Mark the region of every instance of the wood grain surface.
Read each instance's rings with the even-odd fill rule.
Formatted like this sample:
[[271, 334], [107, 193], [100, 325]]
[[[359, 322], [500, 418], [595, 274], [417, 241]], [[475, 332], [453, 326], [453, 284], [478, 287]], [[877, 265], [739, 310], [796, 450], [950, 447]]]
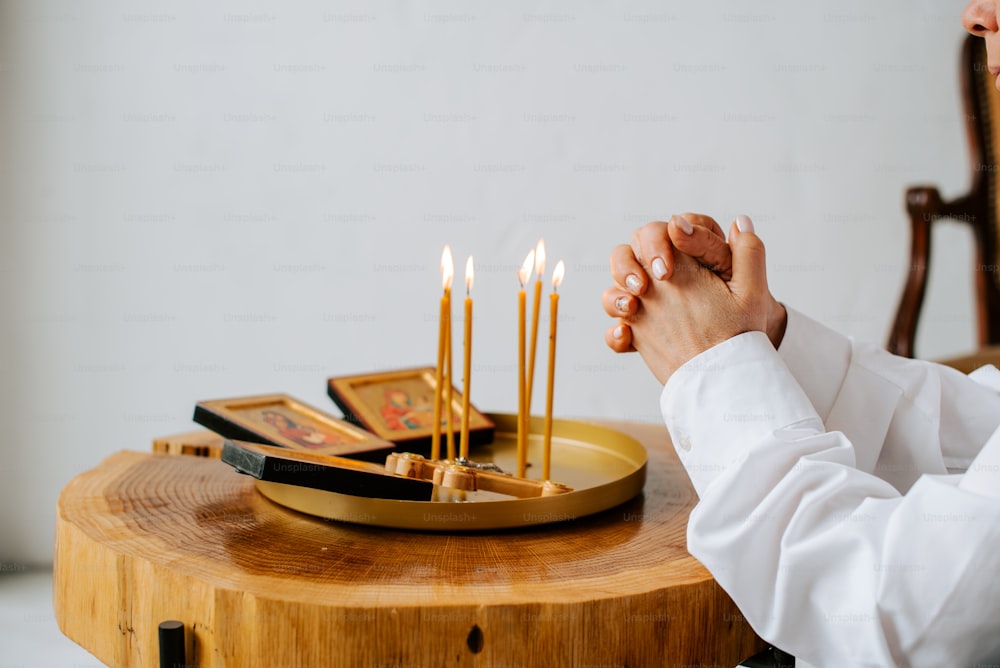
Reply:
[[215, 459], [122, 451], [68, 483], [58, 500], [53, 607], [62, 632], [110, 666], [157, 666], [157, 625], [172, 618], [187, 625], [189, 666], [267, 666], [271, 668], [465, 666], [732, 666], [765, 648], [709, 573], [685, 551], [686, 520], [696, 498], [662, 426], [602, 422], [639, 440], [650, 453], [645, 493], [626, 504], [588, 518], [525, 529], [459, 535], [391, 530], [317, 519], [278, 506], [256, 492], [252, 480]]

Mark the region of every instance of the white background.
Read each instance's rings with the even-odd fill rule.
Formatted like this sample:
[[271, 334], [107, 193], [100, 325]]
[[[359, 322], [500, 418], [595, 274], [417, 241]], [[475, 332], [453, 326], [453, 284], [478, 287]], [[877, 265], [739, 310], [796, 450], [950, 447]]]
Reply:
[[[902, 192], [912, 183], [937, 183], [947, 198], [962, 193], [970, 180], [955, 70], [961, 37], [959, 0], [810, 3], [797, 1], [470, 3], [6, 2], [0, 44], [3, 318], [0, 388], [0, 563], [6, 571], [50, 560], [56, 497], [68, 480], [120, 449], [148, 450], [152, 437], [192, 429], [192, 408], [198, 400], [282, 391], [337, 413], [324, 391], [326, 377], [434, 363], [441, 246], [450, 242], [460, 268], [469, 253], [477, 260], [473, 402], [486, 411], [515, 410], [516, 267], [541, 235], [551, 262], [564, 258], [555, 415], [658, 422], [658, 385], [636, 357], [614, 356], [602, 343], [608, 320], [599, 305], [609, 250], [642, 223], [688, 209], [713, 214], [725, 227], [737, 213], [749, 213], [768, 246], [772, 289], [781, 299], [840, 331], [884, 343], [906, 270], [909, 237]], [[920, 356], [933, 357], [972, 349], [970, 234], [953, 222], [935, 232], [936, 269], [917, 345]]]

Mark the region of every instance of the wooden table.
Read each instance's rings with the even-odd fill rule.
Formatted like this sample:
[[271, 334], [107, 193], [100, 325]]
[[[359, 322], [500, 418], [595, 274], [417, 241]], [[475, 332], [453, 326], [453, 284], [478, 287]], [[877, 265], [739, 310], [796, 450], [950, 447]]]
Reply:
[[256, 492], [252, 481], [216, 459], [122, 451], [71, 481], [58, 499], [53, 606], [61, 631], [111, 667], [157, 666], [157, 625], [174, 618], [185, 623], [189, 640], [188, 665], [317, 668], [477, 666], [732, 666], [766, 648], [708, 572], [686, 552], [686, 518], [697, 499], [662, 426], [602, 422], [641, 441], [650, 452], [645, 493], [625, 505], [584, 519], [528, 529], [457, 535], [399, 531], [322, 520], [277, 506]]

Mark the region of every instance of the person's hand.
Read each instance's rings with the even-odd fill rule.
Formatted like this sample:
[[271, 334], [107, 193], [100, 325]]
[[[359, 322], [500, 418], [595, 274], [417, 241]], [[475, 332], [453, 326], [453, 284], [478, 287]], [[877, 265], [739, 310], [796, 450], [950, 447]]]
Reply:
[[673, 216], [667, 222], [657, 221], [649, 223], [634, 231], [629, 244], [622, 244], [613, 249], [610, 260], [612, 273], [617, 284], [634, 295], [641, 296], [645, 290], [648, 279], [668, 280], [673, 272], [673, 256], [675, 248], [720, 274], [726, 281], [731, 277], [732, 255], [724, 234], [718, 223], [710, 217], [692, 212]]
[[[605, 334], [608, 346], [619, 352], [637, 349], [660, 380], [664, 382], [675, 369], [693, 356], [739, 333], [756, 330], [765, 331], [775, 348], [780, 344], [786, 321], [785, 308], [772, 297], [767, 287], [763, 244], [755, 234], [750, 219], [742, 215], [731, 227], [728, 258], [705, 238], [694, 250], [700, 254], [698, 260], [686, 254], [672, 253], [671, 274], [663, 280], [644, 280], [640, 298], [620, 284], [605, 291], [604, 304], [606, 312], [620, 321]], [[639, 264], [629, 246], [630, 259], [619, 248], [611, 255], [616, 282], [623, 282], [621, 271], [634, 270], [637, 265], [645, 274], [648, 265]], [[718, 275], [704, 267], [707, 256], [720, 271]], [[666, 229], [671, 240], [675, 239], [675, 231], [673, 218]], [[651, 227], [646, 226], [632, 238], [641, 240]], [[713, 255], [702, 252], [706, 247], [715, 249]], [[728, 265], [715, 261], [720, 256]]]
[[652, 222], [638, 229], [633, 233], [628, 248], [632, 253], [620, 256], [619, 272], [629, 271], [635, 268], [634, 262], [646, 269], [649, 276], [657, 280], [668, 280], [673, 272], [673, 248], [693, 258], [728, 281], [731, 277], [732, 267], [732, 253], [722, 229], [714, 219], [708, 216], [689, 212], [672, 216], [668, 222]]
[[732, 274], [728, 282], [699, 264], [695, 259], [680, 253], [676, 253], [674, 271], [669, 281], [651, 281], [640, 301], [636, 314], [631, 318], [632, 344], [661, 383], [665, 383], [676, 369], [697, 355], [734, 336], [750, 331], [767, 332], [771, 313], [771, 297], [767, 286], [764, 244], [755, 234], [749, 218], [741, 217], [731, 226]]
[[[607, 313], [613, 317], [626, 318], [634, 313], [638, 303], [634, 298], [644, 294], [651, 280], [669, 280], [674, 268], [674, 249], [694, 258], [727, 280], [731, 277], [732, 255], [721, 227], [714, 219], [700, 214], [686, 213], [672, 216], [668, 222], [656, 221], [637, 229], [632, 235], [630, 244], [622, 244], [611, 250], [610, 265], [616, 285], [605, 290], [602, 300]], [[631, 345], [630, 333], [626, 324], [618, 332], [620, 336], [611, 338], [608, 343], [616, 352], [634, 351]]]

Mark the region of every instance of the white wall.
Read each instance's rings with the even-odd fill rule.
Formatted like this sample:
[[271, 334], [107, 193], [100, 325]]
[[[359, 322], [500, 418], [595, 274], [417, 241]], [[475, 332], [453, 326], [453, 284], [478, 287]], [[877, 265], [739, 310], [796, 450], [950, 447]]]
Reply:
[[[959, 0], [810, 3], [788, 1], [473, 3], [8, 2], [0, 76], [7, 143], [1, 260], [4, 273], [3, 466], [0, 476], [0, 564], [49, 561], [56, 497], [68, 480], [120, 449], [148, 450], [152, 437], [193, 428], [190, 415], [197, 400], [281, 390], [336, 412], [324, 393], [327, 376], [433, 363], [440, 248], [450, 242], [461, 264], [470, 252], [478, 259], [473, 401], [485, 410], [512, 411], [515, 403], [515, 267], [541, 234], [552, 259], [565, 258], [556, 414], [658, 422], [658, 386], [637, 358], [616, 357], [603, 346], [607, 321], [599, 305], [609, 250], [643, 222], [688, 209], [714, 214], [726, 227], [735, 213], [749, 212], [769, 247], [772, 289], [779, 297], [843, 332], [884, 342], [904, 274], [909, 240], [901, 196], [909, 183], [936, 182], [947, 197], [959, 194], [969, 181], [955, 70], [961, 34]], [[968, 232], [953, 224], [937, 234], [937, 261], [960, 267], [935, 273], [918, 351], [928, 357], [972, 348]]]

